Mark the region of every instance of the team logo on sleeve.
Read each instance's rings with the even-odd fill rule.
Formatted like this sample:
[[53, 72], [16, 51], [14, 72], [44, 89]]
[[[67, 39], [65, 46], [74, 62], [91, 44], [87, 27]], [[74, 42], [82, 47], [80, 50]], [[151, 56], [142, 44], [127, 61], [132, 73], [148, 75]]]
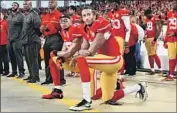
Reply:
[[104, 38], [107, 40], [110, 38], [111, 34], [110, 32], [105, 32], [104, 34]]

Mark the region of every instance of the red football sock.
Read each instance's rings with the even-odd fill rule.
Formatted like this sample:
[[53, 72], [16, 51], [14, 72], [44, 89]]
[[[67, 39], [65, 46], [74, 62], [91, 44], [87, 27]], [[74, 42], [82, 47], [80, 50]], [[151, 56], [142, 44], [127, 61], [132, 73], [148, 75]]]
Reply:
[[153, 70], [154, 66], [154, 60], [153, 56], [149, 56], [149, 60], [150, 68], [152, 68]]
[[60, 84], [60, 72], [57, 67], [55, 63], [54, 63], [52, 59], [49, 60], [49, 65], [51, 76], [53, 80], [53, 82], [55, 86], [59, 86]]
[[154, 59], [159, 69], [161, 68], [161, 63], [160, 59], [158, 55], [154, 55]]
[[170, 60], [169, 61], [169, 70], [171, 75], [174, 75], [176, 65], [177, 61], [176, 62], [177, 59], [172, 59]]
[[96, 94], [96, 96], [95, 94], [92, 98], [93, 100], [97, 100], [101, 98], [102, 96], [102, 91], [101, 88], [97, 89]]
[[124, 93], [123, 89], [119, 89], [121, 90], [116, 90], [114, 93], [114, 95], [112, 99], [112, 100], [116, 101], [124, 97]]
[[88, 65], [86, 59], [84, 57], [81, 57], [77, 58], [77, 65], [79, 69], [81, 78], [82, 83], [83, 82], [90, 82], [90, 73]]

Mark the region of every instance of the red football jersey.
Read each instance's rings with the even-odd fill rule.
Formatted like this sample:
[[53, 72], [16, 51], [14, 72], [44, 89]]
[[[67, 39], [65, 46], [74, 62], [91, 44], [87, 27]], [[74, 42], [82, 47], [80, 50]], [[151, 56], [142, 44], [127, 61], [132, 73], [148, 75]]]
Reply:
[[78, 38], [82, 37], [82, 35], [80, 31], [81, 27], [81, 24], [72, 24], [74, 25], [70, 26], [68, 30], [62, 30], [61, 33], [62, 38], [64, 41], [64, 43], [68, 46], [70, 46], [72, 42], [72, 41], [74, 38]]
[[[177, 40], [177, 35], [176, 37], [177, 33], [177, 12], [174, 12], [170, 11], [169, 13], [168, 11], [167, 18], [168, 16], [167, 28], [166, 37], [166, 41], [171, 42], [176, 42]], [[176, 36], [167, 36], [170, 35], [173, 34]]]
[[107, 14], [107, 15], [109, 19], [113, 19], [114, 15], [112, 11], [109, 11]]
[[133, 24], [131, 24], [131, 32], [129, 42], [128, 46], [129, 44], [129, 47], [135, 45], [138, 39], [138, 31], [137, 27]]
[[72, 15], [71, 19], [72, 17], [72, 21], [73, 23], [77, 23], [81, 22], [81, 17], [78, 15], [74, 14], [75, 15]]
[[96, 35], [96, 33], [104, 33], [106, 35], [107, 33], [107, 36], [105, 36], [105, 39], [107, 39], [103, 46], [98, 50], [98, 53], [110, 56], [116, 56], [120, 55], [119, 48], [119, 46], [116, 40], [112, 35], [111, 32], [111, 28], [112, 30], [110, 22], [102, 17], [99, 17], [92, 25], [91, 27], [86, 29], [87, 34], [90, 39], [90, 41], [93, 41]]
[[123, 9], [119, 9], [119, 10], [115, 12], [114, 16], [111, 20], [112, 25], [113, 29], [112, 32], [113, 36], [119, 36], [123, 38], [124, 40], [126, 32], [125, 29], [126, 29], [123, 21], [121, 18], [122, 16], [129, 15], [127, 10]]
[[146, 19], [146, 25], [147, 23], [146, 32], [147, 38], [150, 38], [155, 37], [157, 29], [156, 31], [156, 21], [159, 20], [157, 17], [153, 17], [150, 19]]

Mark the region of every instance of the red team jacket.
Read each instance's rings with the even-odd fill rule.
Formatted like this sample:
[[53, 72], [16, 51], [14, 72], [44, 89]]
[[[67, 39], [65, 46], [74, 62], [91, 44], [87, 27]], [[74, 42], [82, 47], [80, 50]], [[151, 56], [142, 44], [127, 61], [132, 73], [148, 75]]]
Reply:
[[62, 12], [61, 14], [56, 8], [52, 13], [47, 13], [47, 14], [42, 16], [42, 21], [41, 25], [43, 26], [47, 26], [48, 28], [48, 30], [46, 31], [44, 31], [44, 36], [48, 36], [58, 33], [59, 28], [60, 30], [60, 25], [59, 21], [61, 16], [62, 16]]
[[0, 35], [1, 33], [0, 41], [0, 45], [6, 45], [8, 42], [8, 25], [6, 20], [0, 20], [0, 26], [1, 24], [0, 29]]
[[138, 31], [137, 27], [133, 24], [131, 24], [131, 32], [129, 41], [129, 45], [128, 43], [129, 47], [130, 47], [135, 45], [138, 39]]

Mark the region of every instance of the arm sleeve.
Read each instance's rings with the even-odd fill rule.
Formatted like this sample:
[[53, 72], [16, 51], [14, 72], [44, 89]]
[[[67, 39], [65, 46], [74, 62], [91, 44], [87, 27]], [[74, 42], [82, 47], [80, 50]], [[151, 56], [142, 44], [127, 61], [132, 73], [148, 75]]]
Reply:
[[104, 19], [100, 19], [102, 20], [96, 20], [96, 21], [92, 26], [90, 29], [92, 32], [97, 33], [105, 33], [111, 30], [111, 26], [110, 22]]
[[123, 21], [126, 28], [126, 31], [125, 42], [128, 42], [130, 38], [131, 29], [130, 22], [130, 16], [122, 16], [121, 18]]

